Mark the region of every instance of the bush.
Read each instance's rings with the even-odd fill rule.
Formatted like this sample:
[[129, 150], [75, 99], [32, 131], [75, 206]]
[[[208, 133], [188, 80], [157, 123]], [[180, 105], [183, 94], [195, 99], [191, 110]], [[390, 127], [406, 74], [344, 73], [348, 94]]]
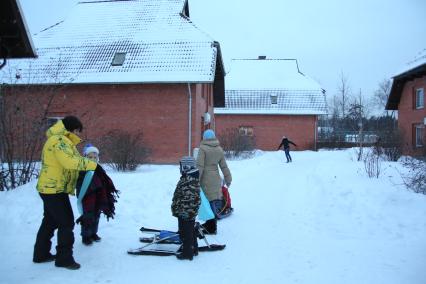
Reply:
[[218, 137], [220, 141], [222, 147], [225, 153], [225, 157], [230, 158], [234, 158], [244, 156], [249, 156], [253, 155], [255, 147], [255, 137], [253, 136], [242, 135], [237, 127], [232, 129], [227, 129], [222, 133]]
[[396, 130], [385, 132], [380, 133], [380, 137], [378, 141], [375, 146], [375, 147], [380, 148], [379, 151], [383, 151], [384, 156], [385, 154], [389, 161], [396, 161], [401, 157], [402, 153], [402, 136], [400, 131], [396, 129]]
[[381, 153], [374, 148], [371, 150], [366, 152], [364, 158], [363, 156], [364, 167], [368, 177], [373, 178], [371, 177], [379, 178], [381, 171], [382, 167], [381, 162]]
[[419, 159], [416, 159], [411, 157], [407, 157], [402, 160], [402, 165], [408, 169], [408, 174], [402, 175], [403, 180], [406, 187], [412, 190], [417, 193], [426, 194], [426, 162]]
[[106, 153], [105, 157], [112, 168], [118, 171], [134, 171], [139, 165], [144, 163], [149, 156], [150, 151], [143, 143], [143, 133], [141, 132], [134, 134], [121, 130], [113, 130], [103, 137], [103, 143], [101, 143], [103, 153]]

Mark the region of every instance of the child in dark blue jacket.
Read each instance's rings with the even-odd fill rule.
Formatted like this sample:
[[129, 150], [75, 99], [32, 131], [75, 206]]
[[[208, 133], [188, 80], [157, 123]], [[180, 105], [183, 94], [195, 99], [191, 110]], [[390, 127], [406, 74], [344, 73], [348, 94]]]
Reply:
[[296, 144], [291, 141], [285, 136], [284, 135], [281, 144], [279, 145], [277, 150], [279, 150], [282, 146], [284, 149], [287, 161], [287, 163], [292, 162], [292, 159], [290, 155], [290, 144], [294, 144], [292, 145], [297, 146]]

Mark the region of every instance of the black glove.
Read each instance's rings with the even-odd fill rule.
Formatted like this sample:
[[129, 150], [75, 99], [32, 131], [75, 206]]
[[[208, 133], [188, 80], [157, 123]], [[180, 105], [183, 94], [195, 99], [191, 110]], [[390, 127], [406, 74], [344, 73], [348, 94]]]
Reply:
[[82, 215], [75, 221], [76, 224], [80, 224], [84, 226], [90, 226], [93, 222], [93, 216], [90, 216], [94, 214], [87, 213]]
[[84, 215], [83, 215], [79, 217], [75, 222], [77, 224], [85, 225]]

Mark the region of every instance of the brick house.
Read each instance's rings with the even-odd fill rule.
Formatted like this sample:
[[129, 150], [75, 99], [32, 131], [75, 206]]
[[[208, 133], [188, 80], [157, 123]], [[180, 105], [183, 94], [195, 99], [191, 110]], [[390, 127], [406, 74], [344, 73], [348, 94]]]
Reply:
[[426, 133], [425, 129], [426, 121], [425, 94], [426, 86], [426, 48], [421, 53], [400, 72], [393, 78], [391, 89], [386, 106], [386, 110], [398, 110], [398, 126], [402, 134], [403, 144], [403, 154], [417, 156], [426, 155]]
[[[151, 151], [149, 161], [153, 163], [176, 163], [182, 155], [188, 155], [199, 144], [202, 131], [210, 123], [214, 123], [213, 108], [224, 105], [224, 71], [220, 45], [192, 23], [189, 17], [188, 0], [134, 0], [128, 1], [106, 0], [102, 1], [82, 1], [77, 4], [65, 20], [37, 34], [34, 38], [38, 59], [11, 60], [0, 76], [1, 82], [17, 87], [22, 86], [22, 91], [13, 94], [13, 99], [18, 101], [30, 97], [44, 100], [42, 104], [46, 109], [50, 121], [72, 114], [80, 117], [84, 125], [83, 138], [102, 147], [102, 137], [111, 130], [119, 129], [131, 133], [143, 132], [143, 141]], [[59, 94], [53, 97], [53, 101], [49, 102], [49, 96], [40, 90], [40, 86], [60, 86]], [[204, 117], [212, 117], [211, 121], [205, 121]]]
[[326, 114], [326, 107], [325, 92], [318, 83], [299, 71], [297, 60], [293, 59], [267, 59], [263, 55], [256, 59], [236, 59], [232, 60], [229, 71], [226, 76], [225, 93], [225, 107], [215, 109], [216, 130], [219, 135], [228, 129], [237, 128], [244, 135], [255, 136], [256, 148], [263, 150], [276, 150], [284, 135], [288, 137], [298, 145], [297, 150], [315, 149], [317, 133], [317, 120], [319, 115]]

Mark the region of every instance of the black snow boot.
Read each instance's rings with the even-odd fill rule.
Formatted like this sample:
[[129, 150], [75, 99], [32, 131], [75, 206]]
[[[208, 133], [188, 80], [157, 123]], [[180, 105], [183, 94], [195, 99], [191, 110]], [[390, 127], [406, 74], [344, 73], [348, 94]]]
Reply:
[[91, 237], [82, 237], [82, 243], [87, 246], [88, 246], [92, 245], [93, 241]]
[[183, 253], [180, 253], [176, 255], [176, 258], [180, 260], [188, 260], [192, 261], [193, 260], [193, 256], [187, 256]]
[[208, 234], [216, 234], [217, 232], [217, 223], [216, 219], [212, 219], [205, 222], [205, 223], [201, 225], [203, 229], [203, 233]]
[[100, 238], [97, 234], [93, 234], [95, 235], [92, 235], [91, 239], [96, 242], [100, 242], [101, 240], [101, 236]]
[[198, 248], [198, 243], [195, 229], [194, 231], [193, 242], [193, 255], [196, 256], [197, 256], [199, 251]]
[[70, 262], [72, 263], [66, 264], [61, 264], [55, 263], [56, 268], [57, 267], [60, 267], [65, 268], [71, 270], [78, 270], [81, 266], [80, 264], [74, 261]]
[[56, 256], [49, 253], [48, 255], [42, 258], [38, 258], [34, 257], [33, 260], [34, 263], [43, 263], [48, 262], [55, 261]]

